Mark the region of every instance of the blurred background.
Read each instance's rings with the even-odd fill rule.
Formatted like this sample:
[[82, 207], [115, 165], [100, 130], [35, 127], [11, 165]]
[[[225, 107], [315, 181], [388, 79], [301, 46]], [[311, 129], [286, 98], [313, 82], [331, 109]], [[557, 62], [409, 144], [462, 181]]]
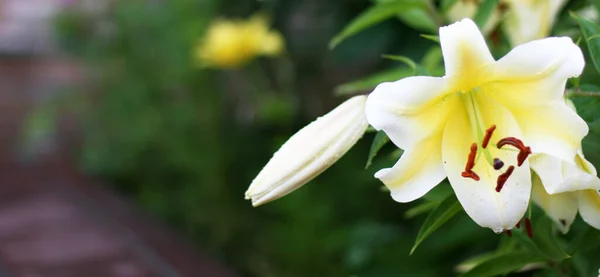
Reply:
[[[401, 55], [417, 60], [432, 58], [430, 51], [437, 43], [419, 36], [423, 32], [390, 19], [354, 36], [330, 51], [327, 43], [352, 19], [372, 4], [370, 0], [167, 0], [0, 0], [0, 129], [1, 133], [0, 162], [0, 276], [408, 276], [452, 276], [456, 265], [470, 256], [496, 248], [500, 237], [476, 225], [462, 212], [412, 254], [408, 255], [425, 216], [412, 209], [417, 205], [395, 203], [372, 174], [378, 169], [392, 165], [397, 155], [376, 159], [373, 167], [364, 168], [374, 133], [368, 133], [346, 156], [314, 181], [282, 199], [254, 209], [243, 197], [246, 189], [268, 159], [289, 136], [348, 97], [336, 95], [348, 90], [361, 93], [361, 83], [342, 84], [388, 69], [379, 78], [398, 79], [409, 67], [380, 57], [383, 53]], [[213, 48], [226, 51], [222, 60], [206, 61], [201, 53], [214, 20], [236, 20], [241, 25], [253, 17], [272, 34], [274, 48], [255, 55], [236, 49]], [[390, 144], [383, 149], [391, 153], [395, 148]], [[439, 195], [450, 189], [442, 184]], [[437, 198], [435, 191], [426, 197]]]

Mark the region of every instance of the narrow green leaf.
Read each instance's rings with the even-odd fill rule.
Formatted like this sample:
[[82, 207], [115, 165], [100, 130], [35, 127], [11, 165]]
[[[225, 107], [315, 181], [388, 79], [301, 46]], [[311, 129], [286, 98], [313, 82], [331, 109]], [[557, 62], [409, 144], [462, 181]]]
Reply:
[[409, 26], [415, 29], [422, 31], [436, 33], [439, 27], [428, 11], [426, 6], [424, 5], [419, 7], [406, 10], [398, 15], [401, 21], [402, 21]]
[[450, 9], [458, 0], [442, 0], [441, 3], [440, 8], [442, 12], [443, 13], [444, 13]]
[[478, 6], [478, 10], [474, 16], [474, 21], [480, 29], [484, 29], [483, 28], [488, 21], [491, 16], [493, 12], [496, 8], [498, 4], [498, 0], [485, 0]]
[[337, 86], [334, 90], [335, 94], [339, 96], [353, 94], [371, 90], [381, 83], [385, 82], [394, 81], [413, 75], [413, 69], [404, 67], [402, 68], [396, 68], [376, 73], [359, 80], [354, 81]]
[[588, 47], [592, 61], [597, 71], [600, 73], [600, 26], [593, 22], [589, 20], [579, 16], [571, 11], [570, 16], [577, 22], [580, 27], [585, 40]]
[[454, 195], [455, 194], [451, 194], [444, 200], [430, 213], [421, 227], [418, 233], [415, 243], [410, 252], [411, 255], [422, 242], [437, 229], [458, 213], [462, 208], [460, 204]]
[[389, 140], [388, 136], [382, 131], [378, 131], [371, 145], [370, 150], [365, 168], [365, 169], [368, 168], [379, 151]]
[[502, 275], [516, 271], [530, 264], [543, 261], [543, 260], [528, 252], [524, 251], [520, 251], [516, 252], [503, 253], [499, 255], [496, 255], [480, 263], [459, 277], [482, 277]]
[[435, 42], [438, 43], [440, 42], [439, 37], [438, 35], [433, 35], [421, 34], [420, 36], [427, 39]]
[[419, 65], [409, 58], [404, 56], [383, 54], [382, 57], [385, 58], [392, 60], [399, 61], [404, 63], [412, 69], [413, 69], [413, 74], [421, 76], [425, 75], [429, 75], [429, 74], [426, 69]]
[[443, 181], [428, 192], [421, 198], [424, 199], [424, 200], [434, 202], [439, 204], [452, 194], [454, 194], [454, 192], [450, 184], [446, 179], [445, 181]]
[[589, 242], [597, 239], [598, 237], [598, 231], [592, 228], [588, 225], [583, 229], [585, 230], [580, 230], [575, 237], [574, 237], [569, 246], [567, 252], [571, 254], [572, 255], [576, 253], [587, 245], [589, 245]]
[[432, 201], [423, 201], [423, 202], [411, 208], [404, 213], [405, 220], [406, 219], [410, 219], [429, 211], [433, 210], [439, 203]]
[[561, 261], [570, 257], [559, 245], [555, 230], [553, 223], [549, 218], [542, 216], [535, 221], [533, 225], [533, 238], [531, 239], [521, 231], [516, 232], [514, 229], [513, 235], [524, 245], [529, 248], [531, 253], [535, 253], [539, 257], [556, 261]]
[[350, 23], [337, 35], [330, 41], [329, 46], [330, 50], [334, 48], [340, 43], [347, 38], [369, 27], [398, 14], [408, 9], [417, 7], [423, 3], [417, 0], [397, 0], [395, 1], [388, 1], [371, 7], [361, 14]]
[[425, 54], [421, 60], [421, 65], [428, 71], [433, 71], [435, 68], [440, 66], [442, 62], [443, 58], [443, 57], [440, 46], [430, 48]]

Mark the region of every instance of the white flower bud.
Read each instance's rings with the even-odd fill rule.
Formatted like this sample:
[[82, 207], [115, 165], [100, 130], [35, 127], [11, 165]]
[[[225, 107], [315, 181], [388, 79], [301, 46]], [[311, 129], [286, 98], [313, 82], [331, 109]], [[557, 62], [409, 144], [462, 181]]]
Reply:
[[364, 113], [364, 107], [367, 96], [356, 96], [343, 103], [327, 114], [319, 118], [296, 133], [276, 152], [267, 164], [253, 181], [246, 193], [246, 199], [251, 199], [253, 206], [257, 206], [277, 199], [293, 191], [308, 182], [328, 168], [346, 153], [362, 136], [368, 126]]

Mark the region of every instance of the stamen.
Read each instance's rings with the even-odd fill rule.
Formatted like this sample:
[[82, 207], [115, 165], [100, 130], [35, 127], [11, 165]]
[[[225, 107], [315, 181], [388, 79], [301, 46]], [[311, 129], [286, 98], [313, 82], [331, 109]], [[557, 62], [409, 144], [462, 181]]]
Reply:
[[519, 229], [520, 227], [521, 221], [520, 221], [516, 224], [516, 228]]
[[467, 163], [465, 167], [465, 171], [461, 172], [462, 177], [467, 178], [471, 178], [476, 181], [480, 181], [480, 178], [476, 173], [472, 171], [472, 169], [475, 165], [475, 161], [477, 150], [477, 144], [473, 143], [470, 148], [470, 152], [468, 158]]
[[528, 218], [526, 218], [525, 221], [525, 226], [527, 234], [529, 238], [533, 238], [533, 232], [530, 219]]
[[512, 231], [507, 229], [508, 230], [504, 230], [504, 232], [508, 237], [512, 237]]
[[507, 171], [499, 175], [497, 179], [497, 185], [495, 189], [499, 193], [502, 189], [505, 183], [510, 176], [514, 170], [514, 166], [511, 165], [507, 170]]
[[477, 144], [475, 143], [473, 143], [470, 148], [470, 151], [465, 169], [466, 172], [471, 171], [475, 164], [475, 160], [477, 151]]
[[498, 141], [497, 146], [498, 148], [502, 148], [505, 145], [511, 145], [521, 151], [524, 151], [526, 147], [522, 141], [516, 138], [512, 137], [505, 137], [507, 138], [503, 138]]
[[496, 125], [492, 125], [491, 127], [486, 130], [486, 133], [482, 141], [482, 148], [486, 148], [490, 140], [493, 133], [496, 128]]
[[522, 141], [516, 138], [512, 137], [507, 137], [498, 141], [497, 146], [498, 148], [502, 148], [505, 145], [511, 145], [518, 149], [519, 153], [517, 157], [518, 166], [520, 167], [524, 162], [527, 159], [528, 155], [532, 153], [530, 147], [524, 145]]
[[503, 161], [498, 158], [494, 158], [493, 163], [493, 167], [496, 171], [497, 170], [501, 169], [504, 165]]
[[520, 151], [517, 157], [518, 166], [520, 167], [524, 162], [528, 156], [528, 155], [532, 153], [530, 147], [525, 147], [524, 149]]
[[471, 178], [476, 181], [479, 181], [480, 179], [480, 178], [475, 172], [471, 171], [465, 171], [460, 175], [465, 178]]

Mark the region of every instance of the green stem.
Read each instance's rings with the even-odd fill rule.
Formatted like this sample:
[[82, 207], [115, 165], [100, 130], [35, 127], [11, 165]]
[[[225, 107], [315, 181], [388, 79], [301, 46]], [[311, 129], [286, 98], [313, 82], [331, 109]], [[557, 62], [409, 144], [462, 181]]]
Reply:
[[566, 96], [571, 97], [600, 97], [600, 92], [585, 91], [575, 90], [570, 89], [565, 91]]

